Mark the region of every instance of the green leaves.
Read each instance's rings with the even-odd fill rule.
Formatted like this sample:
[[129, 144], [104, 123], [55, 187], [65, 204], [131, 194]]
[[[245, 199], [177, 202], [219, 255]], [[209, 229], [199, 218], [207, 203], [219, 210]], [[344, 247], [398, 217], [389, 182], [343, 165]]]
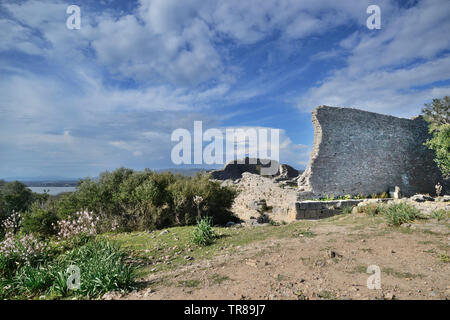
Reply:
[[192, 233], [192, 238], [191, 238], [193, 243], [200, 246], [207, 246], [213, 243], [217, 236], [215, 232], [212, 227], [212, 218], [210, 217], [205, 217], [197, 222], [197, 226], [195, 228]]
[[449, 177], [450, 175], [450, 96], [446, 96], [441, 99], [433, 99], [432, 104], [425, 104], [425, 108], [422, 111], [424, 115], [424, 119], [429, 123], [429, 130], [434, 136], [425, 143], [426, 146], [435, 151], [436, 155], [435, 161], [444, 176]]
[[[24, 265], [18, 268], [14, 273], [0, 277], [0, 284], [5, 286], [0, 292], [0, 297], [7, 298], [33, 297], [43, 295], [47, 295], [55, 298], [59, 297], [78, 296], [88, 298], [99, 297], [109, 291], [124, 291], [132, 289], [136, 278], [135, 267], [125, 262], [126, 255], [118, 246], [106, 240], [89, 242], [60, 255], [53, 259], [48, 259], [37, 265]], [[69, 290], [67, 283], [68, 278], [67, 269], [71, 265], [77, 265], [80, 270], [80, 288], [76, 290]]]
[[436, 128], [433, 132], [433, 138], [428, 141], [424, 144], [435, 151], [436, 155], [435, 161], [439, 167], [441, 171], [444, 176], [450, 176], [450, 124], [445, 124]]

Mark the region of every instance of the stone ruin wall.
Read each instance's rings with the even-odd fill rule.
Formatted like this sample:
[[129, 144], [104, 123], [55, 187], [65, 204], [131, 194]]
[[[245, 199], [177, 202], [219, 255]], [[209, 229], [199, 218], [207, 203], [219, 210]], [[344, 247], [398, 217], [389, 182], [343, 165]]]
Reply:
[[403, 195], [409, 196], [419, 193], [435, 194], [435, 185], [438, 181], [443, 182], [440, 172], [433, 160], [435, 154], [423, 144], [429, 136], [427, 123], [420, 117], [406, 119], [364, 111], [356, 109], [321, 106], [312, 111], [312, 120], [315, 132], [313, 149], [309, 165], [298, 181], [299, 185], [298, 200], [307, 199], [330, 195], [336, 196], [349, 194], [354, 195], [361, 194], [365, 195], [378, 194], [387, 191], [395, 186], [399, 186]]

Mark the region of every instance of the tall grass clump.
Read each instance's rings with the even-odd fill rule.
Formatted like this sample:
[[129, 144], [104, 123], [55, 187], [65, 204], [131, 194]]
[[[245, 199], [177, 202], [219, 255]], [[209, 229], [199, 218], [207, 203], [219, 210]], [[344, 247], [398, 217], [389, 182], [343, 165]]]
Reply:
[[450, 218], [450, 211], [448, 210], [440, 209], [435, 211], [431, 214], [431, 216], [432, 218], [438, 220], [438, 221], [445, 220], [449, 218]]
[[214, 241], [217, 237], [217, 235], [212, 227], [212, 218], [210, 217], [206, 217], [201, 219], [197, 222], [197, 224], [192, 233], [191, 239], [194, 244], [201, 246], [207, 246], [213, 243]]
[[384, 215], [387, 219], [390, 225], [399, 226], [404, 223], [410, 222], [423, 217], [418, 209], [413, 206], [409, 204], [400, 202], [400, 203], [383, 204], [371, 203], [366, 204], [362, 206], [358, 206], [358, 212], [362, 212], [372, 216], [380, 215]]
[[[116, 245], [106, 240], [95, 240], [74, 248], [62, 254], [42, 260], [38, 263], [28, 263], [17, 267], [15, 271], [4, 274], [0, 277], [0, 298], [5, 299], [46, 297], [57, 298], [77, 297], [84, 298], [97, 298], [110, 291], [127, 291], [132, 289], [136, 278], [135, 267], [125, 262], [126, 254]], [[70, 289], [67, 284], [69, 276], [68, 267], [74, 265], [80, 269], [80, 287], [76, 289]]]
[[372, 203], [368, 203], [366, 204], [361, 206], [357, 206], [357, 209], [359, 213], [365, 213], [372, 216], [375, 216], [381, 213], [382, 213], [383, 207], [383, 205], [382, 204]]
[[124, 291], [132, 289], [136, 275], [135, 274], [135, 268], [131, 265], [126, 263], [126, 253], [119, 248], [116, 244], [106, 240], [91, 241], [81, 247], [77, 247], [65, 253], [57, 258], [55, 262], [57, 273], [53, 273], [57, 280], [59, 274], [64, 273], [70, 265], [75, 265], [79, 267], [81, 277], [80, 288], [71, 292], [67, 288], [66, 277], [63, 277], [65, 282], [57, 282], [50, 288], [50, 292], [62, 296], [69, 294], [73, 294], [88, 298], [92, 298], [99, 297], [105, 293], [111, 291]]
[[418, 209], [408, 204], [404, 203], [394, 203], [382, 207], [382, 211], [388, 220], [389, 224], [395, 226], [399, 226], [404, 223], [410, 222], [423, 217]]

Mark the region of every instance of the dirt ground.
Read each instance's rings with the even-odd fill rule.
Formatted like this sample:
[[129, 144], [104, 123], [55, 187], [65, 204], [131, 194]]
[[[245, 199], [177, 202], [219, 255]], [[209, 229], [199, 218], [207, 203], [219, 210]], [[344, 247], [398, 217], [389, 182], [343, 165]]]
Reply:
[[[268, 239], [237, 248], [235, 252], [219, 255], [207, 261], [194, 261], [189, 265], [180, 267], [175, 270], [153, 274], [140, 281], [141, 289], [124, 296], [114, 297], [122, 299], [284, 299], [450, 299], [450, 265], [449, 260], [450, 237], [448, 221], [428, 220], [397, 228], [391, 227], [381, 220], [361, 214], [336, 216], [324, 222], [316, 221], [310, 229], [312, 233], [300, 234], [284, 239]], [[367, 280], [371, 275], [366, 272], [369, 265], [377, 265], [381, 271], [381, 289], [367, 289]]]

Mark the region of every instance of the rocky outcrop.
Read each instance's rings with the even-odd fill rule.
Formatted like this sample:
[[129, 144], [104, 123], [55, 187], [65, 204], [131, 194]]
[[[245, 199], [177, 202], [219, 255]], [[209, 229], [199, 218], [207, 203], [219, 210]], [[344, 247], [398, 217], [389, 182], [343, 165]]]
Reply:
[[299, 175], [299, 171], [290, 166], [286, 164], [279, 164], [278, 161], [270, 160], [270, 162], [258, 159], [252, 158], [248, 158], [237, 160], [232, 161], [226, 164], [222, 170], [216, 170], [211, 172], [211, 178], [217, 180], [235, 180], [241, 178], [243, 173], [246, 172], [259, 175], [263, 175], [262, 168], [267, 168], [273, 166], [279, 167], [276, 174], [270, 176], [271, 178], [275, 178], [279, 181], [293, 179]]
[[238, 217], [244, 220], [248, 220], [252, 217], [258, 219], [260, 215], [267, 215], [267, 217], [275, 221], [282, 221], [289, 222], [296, 219], [295, 203], [296, 199], [296, 188], [287, 186], [284, 187], [270, 178], [247, 172], [244, 172], [239, 181], [227, 180], [222, 182], [222, 185], [233, 185], [238, 189], [239, 193], [234, 202], [232, 210]]

